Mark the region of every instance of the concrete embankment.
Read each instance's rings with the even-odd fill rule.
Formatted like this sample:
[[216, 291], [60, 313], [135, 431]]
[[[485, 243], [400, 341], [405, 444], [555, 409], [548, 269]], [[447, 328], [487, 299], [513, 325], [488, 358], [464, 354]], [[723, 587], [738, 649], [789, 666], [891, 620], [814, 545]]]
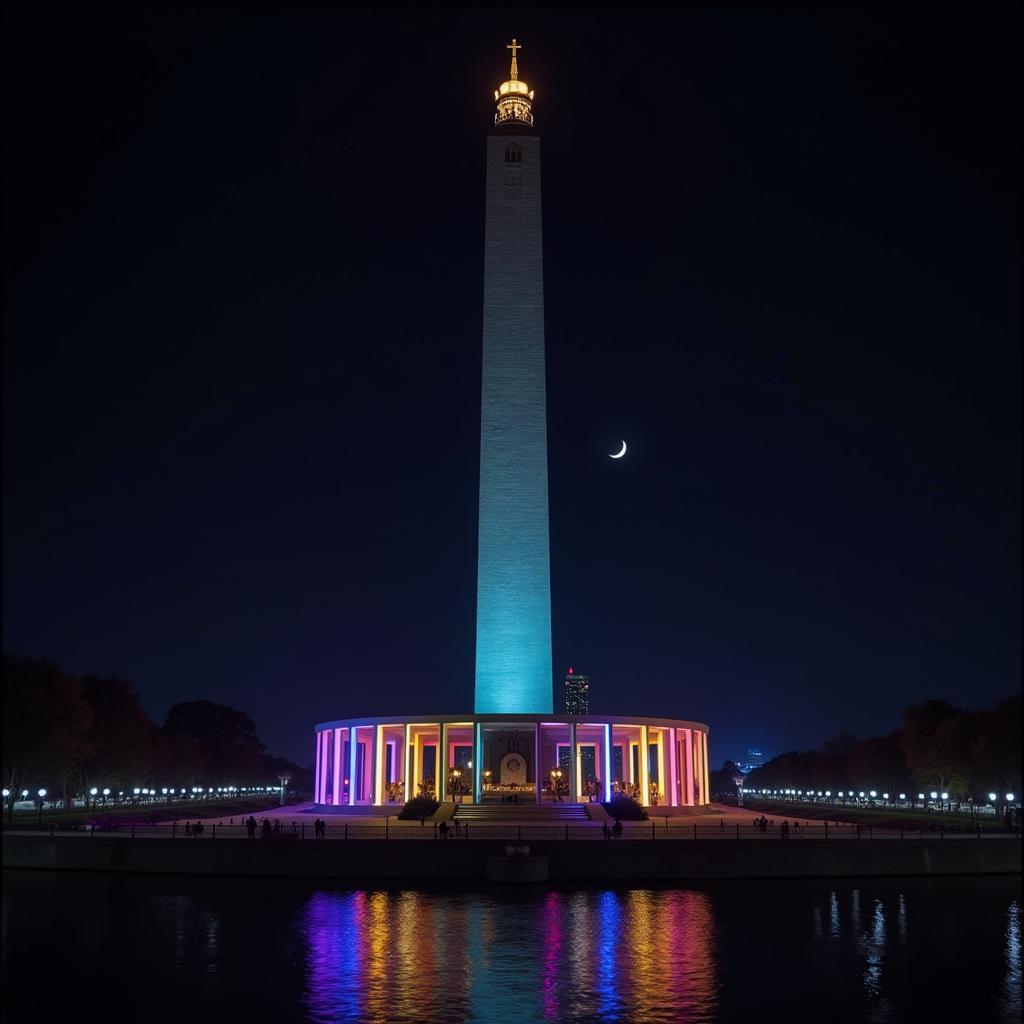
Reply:
[[[549, 858], [551, 881], [673, 881], [731, 879], [1012, 874], [1021, 872], [1021, 842], [1014, 837], [977, 839], [965, 838], [787, 840], [574, 840], [529, 842], [532, 854]], [[485, 879], [487, 857], [504, 855], [505, 842], [482, 840], [411, 841], [379, 840], [300, 841], [147, 839], [95, 836], [27, 836], [8, 833], [3, 836], [3, 868], [169, 874], [327, 878], [357, 881], [420, 881]]]

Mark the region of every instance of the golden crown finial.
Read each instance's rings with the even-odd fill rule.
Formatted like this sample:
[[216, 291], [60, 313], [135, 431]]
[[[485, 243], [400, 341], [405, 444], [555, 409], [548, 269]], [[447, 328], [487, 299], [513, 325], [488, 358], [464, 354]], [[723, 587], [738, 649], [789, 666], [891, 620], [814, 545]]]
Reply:
[[512, 50], [511, 68], [510, 75], [510, 80], [515, 81], [518, 77], [518, 71], [516, 53], [518, 49], [523, 48], [521, 44], [518, 44], [516, 38], [513, 38], [512, 43], [506, 45], [506, 49]]

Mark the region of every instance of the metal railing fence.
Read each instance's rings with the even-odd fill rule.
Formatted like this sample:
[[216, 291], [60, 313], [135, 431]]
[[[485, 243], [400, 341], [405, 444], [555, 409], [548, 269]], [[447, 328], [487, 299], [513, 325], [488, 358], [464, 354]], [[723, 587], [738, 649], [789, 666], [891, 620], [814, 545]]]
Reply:
[[[185, 841], [219, 840], [272, 841], [342, 841], [375, 840], [456, 842], [471, 840], [585, 840], [623, 842], [680, 840], [699, 841], [739, 841], [750, 840], [798, 842], [804, 840], [857, 839], [899, 839], [944, 838], [948, 836], [981, 837], [982, 832], [959, 832], [952, 830], [885, 830], [848, 823], [783, 827], [776, 823], [763, 827], [735, 824], [706, 825], [666, 824], [654, 821], [622, 823], [620, 832], [611, 827], [609, 836], [600, 824], [500, 824], [460, 823], [456, 820], [447, 822], [447, 832], [437, 823], [404, 822], [379, 824], [348, 823], [326, 824], [319, 835], [313, 822], [282, 822], [265, 834], [260, 824], [251, 835], [244, 824], [203, 823], [200, 829], [193, 823], [111, 823], [74, 830], [73, 834], [100, 835], [134, 838], [157, 838]], [[65, 831], [54, 825], [49, 828], [50, 835], [60, 835]]]

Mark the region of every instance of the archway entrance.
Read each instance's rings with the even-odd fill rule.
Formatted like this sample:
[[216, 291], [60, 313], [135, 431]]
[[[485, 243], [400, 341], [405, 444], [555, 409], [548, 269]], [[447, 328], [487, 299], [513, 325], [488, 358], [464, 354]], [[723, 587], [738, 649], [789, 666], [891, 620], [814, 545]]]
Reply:
[[527, 766], [525, 758], [519, 752], [511, 752], [504, 755], [501, 760], [499, 770], [499, 782], [503, 785], [527, 785]]

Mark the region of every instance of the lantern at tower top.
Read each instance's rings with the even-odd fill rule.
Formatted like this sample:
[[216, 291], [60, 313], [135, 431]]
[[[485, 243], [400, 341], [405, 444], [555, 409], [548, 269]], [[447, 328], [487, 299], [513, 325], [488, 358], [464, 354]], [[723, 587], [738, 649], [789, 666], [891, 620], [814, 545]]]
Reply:
[[530, 90], [526, 82], [519, 79], [517, 59], [517, 50], [523, 48], [514, 37], [511, 44], [507, 44], [506, 48], [512, 52], [510, 74], [509, 79], [501, 84], [494, 94], [497, 105], [495, 116], [495, 125], [510, 123], [518, 123], [532, 126], [534, 122], [532, 111], [534, 92]]

